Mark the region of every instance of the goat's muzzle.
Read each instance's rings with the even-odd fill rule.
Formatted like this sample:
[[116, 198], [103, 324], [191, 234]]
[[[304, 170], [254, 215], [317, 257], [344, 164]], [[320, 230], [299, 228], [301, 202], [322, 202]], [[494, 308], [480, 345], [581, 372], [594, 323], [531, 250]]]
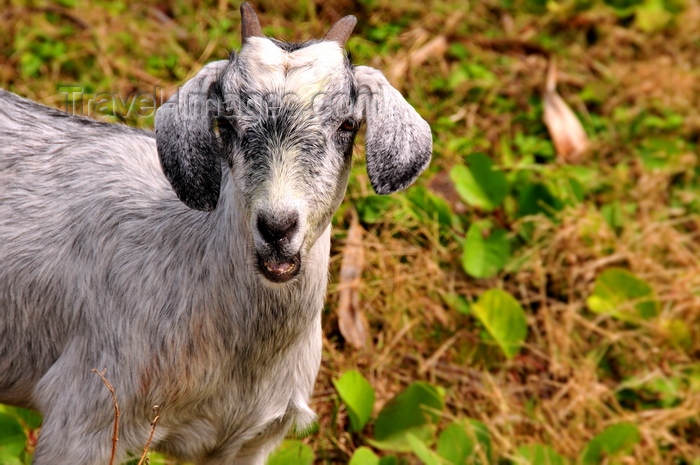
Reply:
[[264, 258], [258, 253], [258, 261], [257, 265], [259, 270], [265, 278], [274, 283], [283, 283], [288, 281], [297, 276], [301, 268], [301, 259], [300, 252], [297, 252], [293, 257], [280, 259], [276, 257]]
[[299, 274], [301, 266], [301, 255], [299, 250], [294, 251], [294, 245], [296, 237], [299, 233], [299, 214], [293, 211], [282, 213], [273, 214], [259, 214], [255, 222], [256, 229], [263, 244], [257, 251], [257, 265], [260, 272], [270, 281], [276, 283], [285, 283]]

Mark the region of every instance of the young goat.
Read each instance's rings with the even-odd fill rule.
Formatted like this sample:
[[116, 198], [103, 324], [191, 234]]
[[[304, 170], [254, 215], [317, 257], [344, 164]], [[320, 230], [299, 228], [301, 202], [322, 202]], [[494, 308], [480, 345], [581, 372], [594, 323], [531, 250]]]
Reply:
[[109, 393], [91, 369], [106, 369], [121, 406], [117, 463], [141, 451], [149, 434], [153, 404], [161, 408], [152, 448], [198, 464], [261, 464], [294, 422], [302, 427], [314, 419], [308, 403], [321, 358], [321, 313], [328, 276], [331, 217], [342, 200], [349, 176], [354, 138], [362, 121], [366, 122], [366, 162], [370, 180], [376, 192], [387, 194], [407, 187], [428, 165], [433, 145], [429, 126], [376, 69], [352, 65], [343, 48], [355, 24], [354, 16], [341, 19], [323, 39], [293, 45], [264, 37], [252, 7], [241, 6], [243, 47], [227, 60], [208, 64], [157, 111], [155, 133], [99, 122], [53, 110], [0, 90], [0, 401], [40, 410], [45, 416], [33, 463], [37, 465], [107, 465], [112, 449], [113, 411]]

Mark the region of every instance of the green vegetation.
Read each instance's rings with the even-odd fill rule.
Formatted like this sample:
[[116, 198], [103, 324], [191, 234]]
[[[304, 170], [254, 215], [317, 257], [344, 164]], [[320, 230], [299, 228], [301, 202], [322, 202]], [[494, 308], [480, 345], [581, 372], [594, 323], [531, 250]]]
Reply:
[[[334, 219], [332, 275], [336, 279], [354, 209], [364, 230], [365, 263], [360, 286], [360, 308], [368, 320], [372, 341], [368, 350], [357, 351], [343, 340], [335, 312], [340, 286], [333, 281], [324, 314], [324, 358], [312, 405], [319, 415], [317, 427], [287, 439], [270, 464], [350, 463], [354, 465], [425, 464], [579, 464], [619, 463], [700, 465], [700, 173], [700, 4], [691, 0], [405, 0], [341, 0], [335, 3], [261, 0], [255, 3], [266, 34], [295, 41], [320, 36], [342, 15], [355, 14], [360, 22], [347, 45], [356, 63], [380, 68], [434, 128], [434, 159], [428, 171], [406, 192], [388, 197], [373, 195], [363, 164], [361, 135], [346, 201]], [[73, 0], [23, 2], [11, 0], [0, 17], [0, 86], [41, 102], [110, 121], [152, 128], [153, 106], [206, 63], [240, 46], [238, 2], [186, 0], [139, 3]], [[543, 120], [547, 108], [543, 96], [548, 62], [556, 60], [559, 95], [578, 116], [589, 138], [589, 148], [578, 157], [562, 155]], [[29, 411], [0, 405], [0, 464], [29, 464], [41, 418]], [[174, 463], [153, 453], [150, 464]]]

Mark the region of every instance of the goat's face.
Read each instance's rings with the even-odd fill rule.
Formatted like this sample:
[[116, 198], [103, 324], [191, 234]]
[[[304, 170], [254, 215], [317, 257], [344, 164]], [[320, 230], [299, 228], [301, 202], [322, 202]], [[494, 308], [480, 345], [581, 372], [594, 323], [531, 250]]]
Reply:
[[[386, 194], [407, 187], [427, 166], [432, 149], [430, 128], [378, 71], [364, 67], [353, 67], [344, 49], [345, 38], [337, 41], [336, 25], [329, 33], [331, 40], [312, 41], [302, 44], [289, 44], [262, 37], [260, 33], [247, 36], [244, 16], [244, 47], [229, 60], [209, 64], [160, 109], [156, 118], [157, 143], [162, 166], [176, 193], [184, 203], [195, 209], [213, 210], [219, 201], [222, 163], [226, 161], [232, 172], [233, 188], [251, 232], [254, 260], [261, 275], [274, 284], [287, 282], [302, 272], [304, 257], [328, 225], [344, 194], [350, 170], [353, 142], [361, 122], [367, 122], [366, 148], [368, 173], [375, 192]], [[345, 27], [341, 35], [350, 35]]]
[[286, 44], [256, 37], [248, 40], [238, 55], [233, 58], [221, 77], [220, 90], [225, 116], [219, 119], [219, 133], [232, 173], [237, 192], [246, 202], [259, 272], [272, 282], [286, 282], [300, 272], [303, 257], [326, 227], [343, 197], [350, 169], [353, 142], [362, 115], [356, 115], [356, 84], [351, 65], [344, 51], [335, 41], [323, 41], [301, 45]]

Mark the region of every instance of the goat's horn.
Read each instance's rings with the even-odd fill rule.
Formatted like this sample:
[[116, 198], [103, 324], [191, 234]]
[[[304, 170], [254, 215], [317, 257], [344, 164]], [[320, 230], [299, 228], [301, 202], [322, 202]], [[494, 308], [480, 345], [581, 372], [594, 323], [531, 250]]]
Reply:
[[349, 15], [341, 19], [335, 23], [324, 37], [324, 40], [334, 41], [344, 47], [352, 32], [357, 22], [356, 16]]
[[253, 8], [248, 2], [244, 2], [240, 7], [241, 17], [241, 26], [242, 42], [244, 42], [251, 37], [264, 37], [259, 20]]

